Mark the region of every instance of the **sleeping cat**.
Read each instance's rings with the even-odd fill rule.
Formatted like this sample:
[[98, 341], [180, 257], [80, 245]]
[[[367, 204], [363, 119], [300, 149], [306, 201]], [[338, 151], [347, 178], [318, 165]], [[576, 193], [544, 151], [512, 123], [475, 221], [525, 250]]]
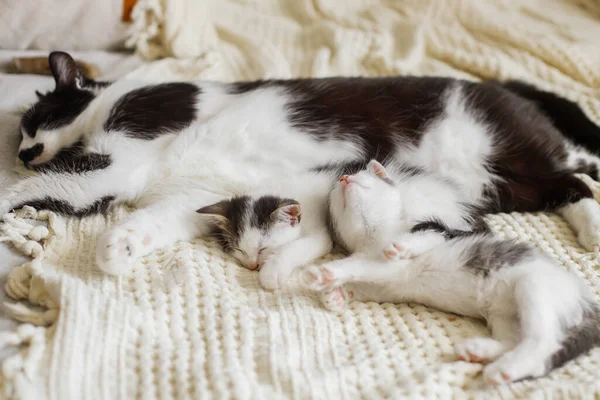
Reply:
[[382, 302], [416, 302], [458, 314], [486, 319], [493, 338], [483, 337], [468, 339], [454, 347], [459, 359], [474, 362], [490, 362], [484, 369], [485, 381], [495, 385], [531, 377], [540, 377], [600, 343], [600, 308], [583, 281], [563, 269], [553, 260], [528, 245], [483, 234], [470, 234], [448, 228], [437, 218], [426, 219], [416, 225], [405, 218], [407, 209], [415, 206], [412, 190], [419, 190], [413, 183], [390, 178], [385, 168], [373, 160], [365, 170], [351, 176], [343, 176], [330, 195], [330, 209], [333, 232], [341, 245], [351, 253], [350, 257], [319, 266], [308, 267], [303, 273], [303, 282], [310, 288], [324, 292], [330, 306], [342, 306], [350, 294], [340, 286], [352, 282], [354, 299]]
[[597, 178], [598, 157], [577, 146], [581, 145], [593, 152], [600, 150], [600, 131], [574, 103], [522, 84], [492, 82], [476, 83], [447, 78], [421, 77], [295, 79], [229, 83], [205, 82], [172, 82], [156, 84], [136, 81], [97, 82], [84, 77], [69, 54], [53, 51], [48, 60], [57, 85], [53, 91], [38, 95], [38, 101], [22, 116], [19, 158], [28, 168], [41, 172], [0, 191], [0, 215], [26, 204], [64, 214], [82, 216], [107, 211], [112, 205], [126, 202], [136, 206], [137, 210], [98, 239], [96, 259], [99, 268], [108, 273], [120, 274], [140, 258], [158, 248], [208, 233], [211, 224], [194, 212], [199, 206], [212, 204], [235, 195], [253, 193], [269, 183], [285, 181], [298, 172], [334, 170], [349, 163], [365, 163], [371, 158], [411, 164], [461, 184], [474, 217], [489, 212], [556, 210], [564, 216], [577, 233], [582, 246], [591, 251], [600, 248], [600, 209], [588, 187], [572, 174], [579, 170]]
[[[329, 253], [332, 248], [332, 242], [325, 222], [327, 197], [334, 181], [335, 174], [328, 172], [297, 174], [284, 182], [267, 184], [261, 189], [260, 194], [236, 196], [202, 208], [196, 211], [208, 217], [216, 228], [214, 233], [224, 249], [251, 271], [260, 268], [259, 279], [263, 288], [274, 289], [283, 286], [294, 269], [307, 264]], [[290, 196], [294, 199], [280, 197], [284, 195]]]

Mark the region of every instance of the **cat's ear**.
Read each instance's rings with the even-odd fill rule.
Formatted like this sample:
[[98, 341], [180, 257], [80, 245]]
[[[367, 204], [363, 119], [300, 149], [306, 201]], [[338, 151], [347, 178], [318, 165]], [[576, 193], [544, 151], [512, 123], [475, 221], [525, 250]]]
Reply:
[[293, 227], [298, 224], [301, 220], [301, 206], [297, 201], [293, 200], [284, 200], [279, 204], [277, 209], [271, 213], [271, 220], [278, 223], [285, 223], [290, 225]]
[[68, 53], [57, 51], [55, 51], [49, 54], [49, 64], [56, 83], [56, 88], [80, 88], [85, 78], [77, 66], [75, 61]]
[[384, 166], [377, 161], [376, 160], [372, 160], [368, 163], [367, 168], [367, 170], [373, 173], [377, 176], [384, 179], [389, 178], [388, 174]]
[[196, 211], [197, 213], [207, 215], [215, 218], [221, 220], [227, 220], [228, 213], [230, 201], [228, 200], [224, 200], [217, 203], [207, 206], [201, 208]]

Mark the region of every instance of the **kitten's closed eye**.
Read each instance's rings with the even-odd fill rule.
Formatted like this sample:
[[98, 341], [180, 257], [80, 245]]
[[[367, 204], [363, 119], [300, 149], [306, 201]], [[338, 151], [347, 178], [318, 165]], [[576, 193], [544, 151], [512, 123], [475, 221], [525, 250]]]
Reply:
[[234, 250], [239, 252], [243, 254], [245, 256], [247, 256], [247, 253], [243, 250], [239, 248], [234, 248]]

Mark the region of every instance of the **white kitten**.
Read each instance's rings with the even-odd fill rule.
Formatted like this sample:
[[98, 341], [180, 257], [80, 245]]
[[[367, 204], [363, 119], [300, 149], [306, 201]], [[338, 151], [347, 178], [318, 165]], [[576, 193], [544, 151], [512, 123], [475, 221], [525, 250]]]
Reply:
[[[325, 292], [324, 298], [330, 307], [343, 305], [350, 295], [339, 286], [347, 282], [368, 283], [357, 287], [352, 293], [355, 299], [383, 302], [418, 302], [450, 312], [486, 319], [493, 337], [470, 338], [455, 347], [458, 358], [473, 362], [490, 362], [483, 371], [487, 382], [495, 385], [531, 377], [539, 377], [588, 350], [600, 342], [598, 305], [583, 282], [557, 265], [554, 261], [527, 245], [510, 240], [503, 240], [480, 234], [470, 234], [449, 227], [438, 219], [430, 219], [412, 226], [414, 220], [405, 211], [416, 206], [414, 194], [422, 186], [426, 187], [430, 176], [420, 175], [408, 180], [392, 180], [381, 164], [372, 161], [366, 170], [352, 176], [344, 176], [331, 192], [330, 209], [334, 231], [345, 247], [352, 253], [350, 257], [306, 270], [303, 275], [306, 286]], [[427, 199], [421, 198], [420, 208], [429, 207]], [[438, 197], [453, 196], [440, 191]]]

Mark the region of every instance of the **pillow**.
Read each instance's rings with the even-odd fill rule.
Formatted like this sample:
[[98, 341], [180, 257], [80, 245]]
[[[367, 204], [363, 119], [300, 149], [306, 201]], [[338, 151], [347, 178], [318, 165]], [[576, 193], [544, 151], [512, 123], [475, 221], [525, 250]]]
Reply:
[[130, 9], [136, 0], [103, 0], [99, 1], [79, 0], [44, 0], [28, 1], [0, 0], [0, 48], [14, 50], [116, 50], [124, 48], [128, 23], [124, 21], [128, 19]]

